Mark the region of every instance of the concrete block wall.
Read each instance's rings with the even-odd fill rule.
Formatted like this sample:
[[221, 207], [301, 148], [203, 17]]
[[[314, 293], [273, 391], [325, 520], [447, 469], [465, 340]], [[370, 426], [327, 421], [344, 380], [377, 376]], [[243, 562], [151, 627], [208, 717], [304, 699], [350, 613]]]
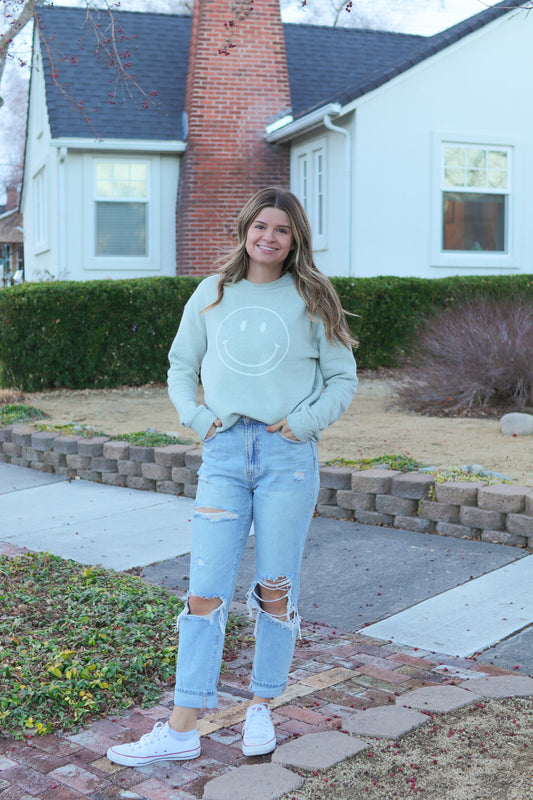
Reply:
[[[430, 474], [414, 472], [404, 473], [386, 469], [357, 470], [345, 467], [322, 467], [320, 471], [321, 485], [317, 506], [318, 515], [368, 524], [387, 526], [460, 538], [467, 538], [533, 549], [533, 488], [508, 484], [488, 485], [485, 481], [436, 483]], [[0, 427], [0, 461], [75, 478], [90, 480], [116, 486], [195, 497], [197, 482], [197, 472], [201, 462], [201, 447], [179, 444], [162, 447], [145, 447], [103, 437], [86, 438], [61, 436], [49, 431], [41, 432], [26, 426]]]

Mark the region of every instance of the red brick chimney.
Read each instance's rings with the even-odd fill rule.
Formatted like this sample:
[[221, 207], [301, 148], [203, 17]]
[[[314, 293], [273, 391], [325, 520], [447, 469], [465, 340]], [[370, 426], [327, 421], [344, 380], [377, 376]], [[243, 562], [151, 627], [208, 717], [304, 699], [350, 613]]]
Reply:
[[6, 187], [6, 210], [14, 209], [18, 207], [18, 190], [16, 186], [10, 185]]
[[[244, 203], [257, 189], [267, 185], [289, 185], [289, 153], [287, 147], [267, 144], [264, 139], [265, 127], [273, 118], [290, 109], [290, 96], [284, 37], [278, 0], [236, 0], [194, 0], [186, 95], [186, 110], [188, 122], [187, 150], [182, 160], [177, 209], [177, 274], [205, 275], [214, 272], [214, 259], [231, 243], [236, 215]], [[228, 56], [218, 51], [224, 47], [227, 35], [225, 24], [233, 18], [236, 8], [251, 9], [236, 25], [235, 47], [228, 49]]]

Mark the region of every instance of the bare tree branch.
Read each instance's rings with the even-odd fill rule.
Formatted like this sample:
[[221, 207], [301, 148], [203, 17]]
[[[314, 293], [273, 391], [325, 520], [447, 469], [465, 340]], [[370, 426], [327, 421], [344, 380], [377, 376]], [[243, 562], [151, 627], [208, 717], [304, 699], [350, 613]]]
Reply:
[[[14, 16], [13, 20], [6, 31], [0, 35], [0, 82], [4, 69], [9, 47], [15, 37], [35, 15], [35, 5], [34, 0], [24, 0], [23, 4], [18, 14]], [[2, 104], [2, 100], [0, 97], [0, 107]]]
[[224, 25], [226, 32], [226, 38], [223, 44], [218, 50], [218, 54], [229, 55], [231, 49], [237, 46], [235, 40], [239, 33], [238, 29], [240, 24], [244, 22], [249, 15], [253, 10], [254, 0], [235, 0], [232, 6], [232, 17]]

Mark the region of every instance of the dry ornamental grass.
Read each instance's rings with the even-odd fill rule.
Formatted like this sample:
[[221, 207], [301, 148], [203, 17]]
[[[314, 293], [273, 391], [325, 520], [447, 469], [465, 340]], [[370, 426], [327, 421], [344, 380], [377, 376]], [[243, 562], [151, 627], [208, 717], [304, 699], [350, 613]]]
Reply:
[[282, 800], [403, 800], [419, 796], [425, 800], [531, 800], [533, 796], [533, 698], [515, 698], [480, 702], [461, 710], [442, 715], [434, 715], [428, 723], [396, 741], [386, 740], [373, 740], [370, 748], [328, 770], [312, 773], [301, 790], [284, 796]]

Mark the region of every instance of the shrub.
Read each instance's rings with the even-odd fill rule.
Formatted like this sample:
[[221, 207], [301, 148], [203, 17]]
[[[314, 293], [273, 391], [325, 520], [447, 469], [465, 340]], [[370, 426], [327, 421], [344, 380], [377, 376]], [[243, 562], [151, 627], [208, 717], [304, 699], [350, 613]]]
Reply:
[[468, 298], [474, 302], [481, 297], [503, 298], [508, 297], [520, 297], [533, 303], [533, 275], [519, 275], [455, 276], [439, 279], [390, 276], [379, 276], [371, 278], [332, 278], [332, 282], [339, 296], [344, 309], [357, 316], [348, 316], [350, 327], [359, 344], [356, 351], [358, 366], [365, 369], [374, 369], [380, 367], [398, 367], [415, 348], [425, 321], [444, 309], [452, 308]]
[[401, 404], [416, 412], [444, 416], [477, 416], [498, 415], [505, 410], [522, 410], [533, 404], [533, 301], [512, 297], [493, 298], [486, 297], [464, 301], [454, 308], [439, 313], [426, 324], [415, 352], [412, 357], [403, 382], [397, 390], [397, 396]]
[[[0, 667], [0, 730], [2, 735], [20, 738], [28, 734], [42, 734], [75, 729], [89, 721], [137, 704], [147, 707], [155, 704], [174, 677], [177, 639], [174, 628], [176, 617], [183, 607], [183, 601], [164, 588], [149, 585], [137, 577], [96, 566], [86, 566], [46, 553], [29, 553], [13, 558], [0, 556], [0, 597], [3, 612], [0, 618], [0, 644], [2, 648]], [[231, 613], [227, 622], [223, 661], [231, 661], [248, 638], [243, 631], [248, 623]]]
[[78, 282], [28, 283], [0, 291], [0, 361], [2, 365], [2, 383], [32, 392], [47, 388], [64, 387], [79, 389], [138, 385], [166, 380], [169, 349], [179, 324], [184, 305], [198, 284], [195, 278], [160, 278], [100, 280]]
[[[131, 279], [32, 283], [0, 290], [0, 384], [31, 392], [56, 387], [79, 388], [99, 388], [165, 382], [168, 365], [167, 354], [179, 324], [184, 306], [199, 282], [198, 278], [181, 276]], [[422, 322], [441, 310], [452, 307], [466, 298], [518, 296], [533, 302], [533, 275], [454, 276], [440, 279], [381, 276], [373, 278], [331, 278], [344, 309], [350, 313], [349, 324], [358, 343], [356, 355], [359, 368], [397, 367], [417, 342]]]

